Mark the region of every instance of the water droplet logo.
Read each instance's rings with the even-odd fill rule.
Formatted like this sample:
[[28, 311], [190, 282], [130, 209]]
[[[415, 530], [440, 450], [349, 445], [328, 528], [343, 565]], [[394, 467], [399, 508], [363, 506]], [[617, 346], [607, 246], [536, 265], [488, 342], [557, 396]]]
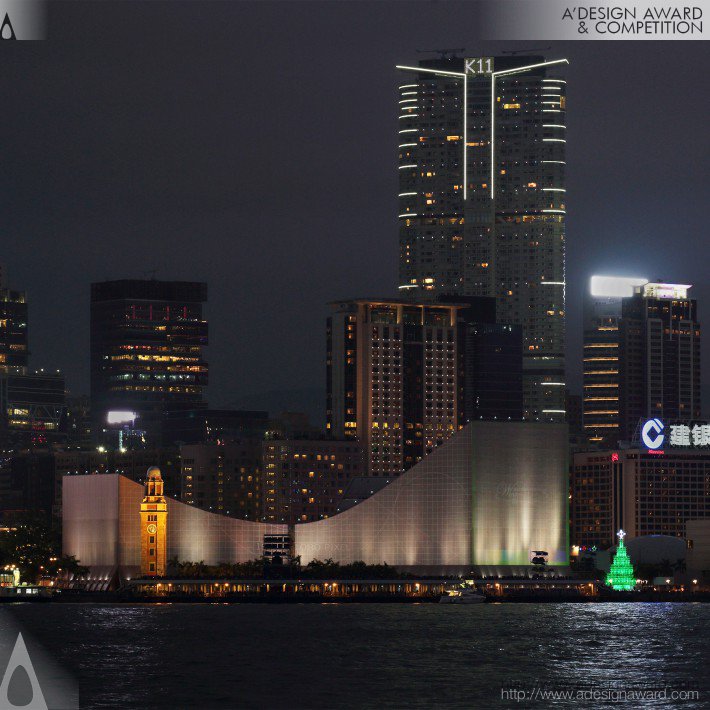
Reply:
[[8, 13], [6, 13], [4, 19], [0, 28], [0, 39], [5, 40], [17, 40], [13, 27], [10, 21]]
[[48, 710], [38, 679], [21, 633], [19, 633], [0, 686], [0, 708], [22, 708], [26, 710]]

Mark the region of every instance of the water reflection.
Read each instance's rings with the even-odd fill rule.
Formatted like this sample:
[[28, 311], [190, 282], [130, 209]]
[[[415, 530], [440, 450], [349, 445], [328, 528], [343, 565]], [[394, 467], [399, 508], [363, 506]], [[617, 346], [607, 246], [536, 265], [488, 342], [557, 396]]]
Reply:
[[[654, 686], [704, 682], [710, 614], [707, 604], [493, 604], [469, 606], [345, 604], [301, 605], [243, 604], [111, 606], [107, 605], [26, 605], [13, 610], [17, 620], [73, 669], [81, 684], [82, 707], [369, 707], [487, 707], [500, 704], [501, 689], [512, 683], [523, 686], [551, 683], [601, 687], [610, 683]], [[685, 708], [701, 707], [701, 703], [687, 702]]]

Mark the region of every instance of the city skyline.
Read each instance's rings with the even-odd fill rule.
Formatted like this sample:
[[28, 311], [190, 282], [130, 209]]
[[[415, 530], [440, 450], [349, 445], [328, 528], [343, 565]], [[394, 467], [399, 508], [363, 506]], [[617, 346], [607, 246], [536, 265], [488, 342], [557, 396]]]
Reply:
[[[476, 43], [440, 9], [408, 7], [406, 22], [436, 20], [433, 42], [431, 24], [409, 36], [385, 37], [386, 28], [401, 20], [397, 7], [370, 8], [385, 30], [375, 31], [365, 57], [326, 43], [333, 56], [329, 60], [295, 51], [271, 8], [222, 8], [230, 16], [240, 14], [246, 29], [265, 22], [279, 38], [267, 63], [246, 45], [237, 51], [229, 34], [212, 37], [209, 53], [187, 42], [183, 61], [171, 46], [155, 47], [151, 39], [158, 16], [147, 7], [136, 10], [141, 17], [131, 58], [109, 41], [96, 58], [112, 85], [97, 84], [97, 73], [75, 65], [82, 52], [46, 43], [31, 66], [16, 56], [19, 77], [1, 79], [9, 95], [9, 116], [33, 115], [34, 121], [11, 120], [4, 191], [9, 204], [7, 234], [16, 247], [3, 258], [6, 286], [28, 292], [33, 367], [59, 368], [66, 374], [71, 392], [88, 393], [88, 357], [75, 357], [77, 342], [88, 345], [88, 283], [106, 278], [142, 278], [157, 268], [157, 278], [204, 280], [211, 285], [207, 313], [217, 347], [208, 349], [213, 374], [208, 399], [213, 406], [227, 405], [244, 395], [272, 389], [325, 388], [323, 326], [329, 301], [359, 293], [394, 293], [397, 285], [396, 63], [417, 63], [416, 47], [468, 45], [465, 55], [492, 55], [521, 43]], [[662, 56], [643, 45], [631, 53], [626, 45], [612, 46], [603, 58], [583, 43], [556, 43], [545, 54], [569, 57], [568, 380], [573, 391], [581, 390], [581, 298], [590, 273], [643, 273], [654, 279], [689, 281], [701, 307], [710, 294], [702, 279], [700, 201], [695, 193], [700, 167], [686, 170], [682, 157], [687, 134], [697, 135], [696, 150], [702, 156], [707, 140], [701, 124], [703, 95], [695, 112], [679, 112], [692, 83], [665, 67]], [[130, 20], [115, 7], [99, 16], [86, 9], [79, 18], [50, 11], [50, 25], [58, 36], [70, 26], [87, 28], [75, 38], [85, 51], [92, 43], [91, 35], [112, 21], [120, 30]], [[268, 111], [255, 124], [247, 104], [226, 89], [236, 85], [253, 105], [282, 101], [289, 127], [299, 139], [283, 144]], [[219, 65], [228, 75], [194, 83], [209, 109], [177, 90], [186, 76], [196, 81], [201, 72]], [[170, 77], [160, 63], [140, 68], [146, 75], [136, 83], [134, 65], [148, 51], [181, 63]], [[269, 330], [288, 340], [290, 348], [279, 348], [272, 337], [244, 337], [266, 312], [274, 327]], [[299, 37], [319, 32], [309, 8], [299, 7]], [[74, 108], [59, 111], [58, 124], [46, 133], [43, 106]], [[679, 62], [691, 63], [700, 50], [686, 44], [673, 47]], [[182, 111], [166, 133], [163, 119], [179, 93]], [[340, 81], [338, 102], [322, 104], [323, 88]], [[683, 232], [688, 243], [687, 253], [672, 248], [668, 235]], [[181, 8], [169, 29], [179, 34], [192, 9]], [[76, 133], [60, 115], [72, 115], [77, 127], [90, 120], [93, 129]], [[365, 31], [362, 22], [342, 23], [352, 38]], [[50, 64], [71, 69], [72, 88]], [[68, 313], [76, 327], [70, 340], [62, 321]], [[41, 210], [30, 197], [40, 188], [45, 196]], [[249, 249], [250, 234], [258, 237], [258, 249]], [[351, 6], [341, 10], [346, 19], [357, 14]], [[139, 120], [147, 112], [153, 117], [143, 126]], [[273, 157], [277, 142], [285, 154]]]

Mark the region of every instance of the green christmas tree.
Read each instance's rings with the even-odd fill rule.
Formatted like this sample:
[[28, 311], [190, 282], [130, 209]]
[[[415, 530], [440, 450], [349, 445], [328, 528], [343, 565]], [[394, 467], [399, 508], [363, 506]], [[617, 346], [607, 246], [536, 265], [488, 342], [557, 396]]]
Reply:
[[634, 589], [636, 584], [635, 574], [624, 543], [625, 532], [622, 529], [617, 534], [619, 542], [612, 564], [606, 579], [606, 584], [610, 586], [617, 591], [630, 591]]

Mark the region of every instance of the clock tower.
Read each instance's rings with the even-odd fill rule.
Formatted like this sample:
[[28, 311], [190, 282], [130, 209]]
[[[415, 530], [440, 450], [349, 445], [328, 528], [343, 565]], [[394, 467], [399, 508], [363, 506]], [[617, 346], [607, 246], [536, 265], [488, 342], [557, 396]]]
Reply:
[[146, 576], [165, 576], [167, 564], [167, 502], [163, 492], [163, 482], [159, 467], [150, 467], [147, 472], [145, 496], [142, 501], [140, 510], [141, 526], [141, 575]]

